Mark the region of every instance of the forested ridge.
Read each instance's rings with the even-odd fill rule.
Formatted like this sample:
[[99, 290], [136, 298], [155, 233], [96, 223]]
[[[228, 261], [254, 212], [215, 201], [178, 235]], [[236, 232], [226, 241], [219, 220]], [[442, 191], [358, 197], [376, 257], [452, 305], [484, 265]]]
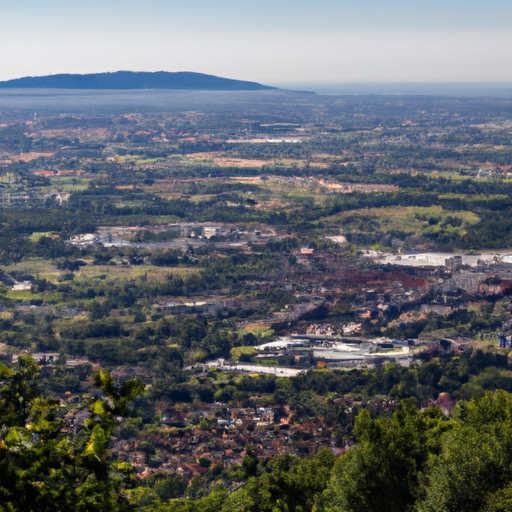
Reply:
[[118, 72], [87, 74], [58, 74], [46, 76], [18, 78], [0, 82], [0, 88], [47, 88], [70, 89], [168, 89], [203, 90], [271, 90], [276, 88], [266, 86], [253, 82], [228, 79], [200, 73], [186, 72], [141, 72], [119, 71]]

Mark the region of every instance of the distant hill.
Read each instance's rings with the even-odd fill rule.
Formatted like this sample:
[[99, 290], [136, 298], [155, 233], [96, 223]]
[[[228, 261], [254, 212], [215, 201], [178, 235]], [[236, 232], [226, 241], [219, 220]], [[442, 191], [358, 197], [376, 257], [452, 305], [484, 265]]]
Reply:
[[168, 89], [238, 91], [276, 90], [278, 88], [262, 85], [255, 82], [228, 79], [194, 72], [143, 72], [117, 71], [119, 72], [88, 74], [61, 74], [38, 77], [26, 77], [4, 81], [0, 81], [0, 88], [47, 88], [70, 89]]

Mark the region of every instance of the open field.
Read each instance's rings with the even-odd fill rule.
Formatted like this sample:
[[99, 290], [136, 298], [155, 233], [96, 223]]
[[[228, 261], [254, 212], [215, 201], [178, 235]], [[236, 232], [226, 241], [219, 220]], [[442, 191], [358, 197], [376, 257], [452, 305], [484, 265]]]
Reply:
[[[183, 276], [198, 272], [201, 268], [171, 267], [158, 267], [150, 265], [130, 266], [100, 265], [94, 265], [88, 264], [75, 273], [75, 280], [85, 280], [96, 279], [109, 281], [137, 279], [146, 274], [148, 281], [158, 281], [164, 279], [170, 274], [178, 274]], [[40, 258], [31, 258], [14, 265], [2, 266], [1, 269], [8, 273], [14, 271], [20, 272], [32, 275], [40, 278], [44, 278], [53, 283], [58, 283], [58, 279], [62, 274], [69, 272], [58, 269], [55, 263], [50, 260], [44, 260]], [[10, 291], [8, 297], [19, 299], [39, 298], [29, 292], [14, 292]]]
[[7, 298], [19, 301], [41, 300], [47, 303], [57, 304], [61, 302], [63, 298], [61, 293], [55, 292], [47, 293], [33, 293], [28, 290], [18, 291], [8, 290], [6, 296]]
[[438, 205], [430, 207], [407, 207], [385, 208], [374, 208], [344, 212], [325, 218], [322, 222], [337, 223], [347, 232], [381, 232], [400, 231], [406, 233], [414, 233], [418, 234], [427, 232], [436, 228], [438, 224], [442, 224], [449, 221], [449, 217], [459, 219], [462, 223], [460, 227], [454, 228], [462, 231], [479, 221], [479, 217], [474, 213], [465, 211], [447, 211]]
[[232, 348], [230, 352], [231, 358], [233, 360], [238, 360], [242, 354], [253, 355], [257, 353], [256, 349], [254, 347], [250, 346], [243, 346], [241, 347], [236, 347]]
[[44, 236], [47, 237], [49, 237], [56, 234], [53, 232], [35, 232], [29, 237], [30, 241], [35, 242], [36, 242], [41, 238]]
[[149, 265], [129, 266], [97, 265], [87, 265], [76, 272], [76, 279], [80, 280], [97, 279], [109, 281], [137, 279], [146, 274], [148, 281], [160, 281], [170, 274], [178, 274], [184, 276], [198, 272], [201, 268], [171, 267], [157, 267]]
[[20, 154], [14, 155], [4, 160], [0, 161], [0, 163], [23, 162], [29, 162], [36, 159], [41, 158], [51, 158], [56, 153], [52, 152], [28, 152], [30, 153]]
[[326, 162], [324, 157], [318, 161], [314, 160], [277, 158], [269, 159], [250, 159], [236, 156], [228, 153], [214, 152], [206, 152], [204, 153], [196, 153], [187, 155], [189, 161], [193, 163], [199, 162], [212, 164], [220, 167], [243, 168], [259, 168], [266, 166], [277, 165], [287, 167], [295, 166], [301, 168], [307, 165], [318, 168], [326, 168], [330, 165]]
[[57, 267], [55, 263], [50, 260], [46, 260], [42, 258], [27, 258], [20, 262], [20, 263], [8, 265], [2, 265], [0, 268], [8, 273], [15, 271], [41, 277], [39, 278], [45, 278], [51, 281], [55, 281], [62, 273]]

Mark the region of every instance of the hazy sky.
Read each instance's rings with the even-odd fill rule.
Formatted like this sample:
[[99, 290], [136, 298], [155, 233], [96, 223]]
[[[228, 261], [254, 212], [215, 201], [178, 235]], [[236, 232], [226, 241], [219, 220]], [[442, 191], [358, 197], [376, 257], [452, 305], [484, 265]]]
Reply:
[[250, 0], [143, 0], [0, 0], [0, 81], [23, 76], [62, 73], [83, 73], [122, 70], [157, 71], [196, 71], [232, 78], [258, 81], [266, 84], [340, 82], [397, 82], [512, 81], [512, 0], [315, 0]]

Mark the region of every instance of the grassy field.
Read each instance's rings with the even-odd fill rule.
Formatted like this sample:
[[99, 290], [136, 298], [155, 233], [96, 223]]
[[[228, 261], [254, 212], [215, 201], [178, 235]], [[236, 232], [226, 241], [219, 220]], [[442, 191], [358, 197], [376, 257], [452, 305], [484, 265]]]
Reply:
[[54, 232], [34, 232], [29, 238], [31, 242], [36, 242], [41, 238], [44, 236], [48, 237], [55, 234]]
[[52, 261], [41, 258], [28, 258], [17, 264], [6, 265], [0, 266], [1, 269], [8, 273], [14, 271], [25, 273], [41, 278], [45, 278], [50, 281], [55, 282], [62, 273]]
[[274, 334], [274, 330], [268, 328], [263, 326], [249, 325], [239, 331], [241, 335], [245, 334], [250, 333], [254, 334], [258, 339], [262, 340], [265, 338], [270, 338]]
[[170, 274], [177, 274], [184, 276], [197, 272], [202, 269], [196, 268], [174, 267], [157, 267], [149, 265], [131, 266], [93, 265], [88, 265], [80, 269], [76, 274], [75, 280], [84, 280], [97, 279], [109, 281], [129, 280], [139, 278], [146, 274], [148, 281], [160, 281]]
[[[129, 280], [139, 278], [146, 274], [148, 281], [159, 281], [166, 278], [168, 274], [178, 274], [184, 276], [198, 272], [201, 268], [171, 267], [157, 267], [149, 265], [131, 266], [95, 265], [88, 265], [80, 268], [75, 274], [75, 281], [82, 281], [95, 280], [118, 281]], [[53, 262], [39, 258], [30, 258], [15, 265], [1, 266], [0, 268], [8, 273], [14, 271], [20, 272], [32, 275], [41, 279], [44, 278], [53, 283], [58, 284], [58, 280], [61, 275], [69, 271], [60, 271]], [[27, 300], [32, 299], [43, 298], [32, 294], [28, 291], [9, 291], [8, 297], [15, 299]]]
[[439, 205], [430, 207], [411, 207], [377, 208], [348, 211], [323, 219], [323, 222], [339, 223], [346, 232], [377, 232], [386, 233], [392, 230], [419, 234], [427, 232], [437, 226], [430, 223], [430, 219], [435, 219], [439, 225], [446, 221], [449, 216], [462, 220], [461, 226], [454, 228], [463, 232], [470, 226], [477, 223], [480, 219], [475, 213], [464, 211], [445, 211]]
[[248, 347], [235, 347], [230, 350], [231, 359], [234, 360], [238, 360], [242, 354], [254, 355], [257, 352], [255, 348], [251, 346], [246, 346]]
[[87, 189], [89, 185], [90, 180], [81, 176], [72, 175], [70, 176], [54, 176], [50, 178], [53, 187], [57, 187], [61, 190], [65, 192], [75, 191], [79, 191]]
[[29, 290], [25, 290], [19, 291], [8, 290], [6, 296], [6, 297], [10, 299], [24, 301], [37, 300], [41, 300], [46, 303], [57, 304], [62, 301], [62, 294], [57, 292], [45, 293], [33, 293]]

